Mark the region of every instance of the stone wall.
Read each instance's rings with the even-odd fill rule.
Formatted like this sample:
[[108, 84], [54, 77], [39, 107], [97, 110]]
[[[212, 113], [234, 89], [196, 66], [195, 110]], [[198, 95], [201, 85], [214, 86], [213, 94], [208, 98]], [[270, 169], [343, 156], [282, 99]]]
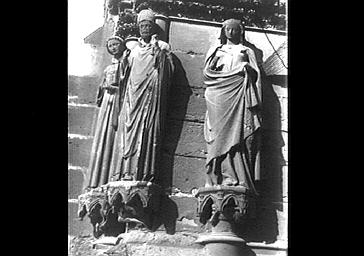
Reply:
[[[191, 190], [204, 185], [204, 167], [206, 155], [206, 150], [203, 134], [204, 117], [206, 109], [204, 95], [204, 87], [202, 81], [202, 68], [206, 53], [211, 44], [215, 44], [219, 35], [220, 27], [219, 23], [197, 22], [172, 17], [170, 27], [169, 40], [174, 54], [177, 70], [176, 75], [170, 97], [167, 126], [168, 130], [163, 149], [163, 185], [172, 191], [171, 199], [176, 203], [178, 210], [178, 220], [193, 219], [196, 209], [196, 199], [191, 196]], [[265, 173], [265, 180], [258, 185], [261, 195], [258, 205], [258, 221], [251, 224], [251, 242], [265, 242], [287, 246], [287, 169], [288, 165], [287, 148], [288, 139], [287, 120], [287, 85], [284, 78], [280, 80], [273, 76], [265, 76], [263, 71], [263, 89], [264, 111], [263, 136], [264, 140], [262, 169]], [[76, 220], [77, 205], [75, 200], [80, 193], [88, 165], [92, 141], [94, 121], [98, 111], [94, 101], [97, 87], [101, 79], [100, 74], [87, 77], [69, 77], [69, 192], [69, 235], [85, 234], [91, 232], [91, 226], [87, 220], [80, 222]], [[269, 32], [265, 33], [255, 29], [247, 29], [246, 38], [256, 48], [261, 64], [288, 38], [284, 33]], [[103, 49], [105, 44], [101, 42], [94, 47], [102, 60], [98, 64], [97, 70], [101, 70], [109, 63], [110, 58]], [[111, 31], [109, 25], [102, 36], [103, 41]]]

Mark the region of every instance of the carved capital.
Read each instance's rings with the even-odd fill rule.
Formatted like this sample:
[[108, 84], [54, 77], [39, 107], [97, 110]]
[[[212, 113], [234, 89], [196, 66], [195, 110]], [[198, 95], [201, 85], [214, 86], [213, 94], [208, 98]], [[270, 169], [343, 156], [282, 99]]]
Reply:
[[143, 225], [149, 229], [153, 229], [153, 218], [159, 213], [162, 190], [159, 186], [150, 182], [140, 181], [115, 181], [89, 191], [79, 196], [79, 209], [78, 214], [81, 221], [87, 213], [94, 228], [94, 236], [98, 237], [103, 234], [115, 236], [125, 231], [125, 223], [131, 223], [138, 225]]
[[198, 214], [203, 225], [209, 222], [212, 226], [211, 232], [208, 232], [199, 236], [195, 243], [205, 244], [211, 256], [230, 255], [232, 256], [251, 255], [246, 252], [249, 250], [246, 246], [245, 240], [236, 233], [237, 228], [243, 221], [246, 217], [248, 209], [248, 204], [251, 197], [250, 191], [245, 186], [218, 186], [204, 187], [199, 189], [195, 195], [198, 199]]
[[198, 199], [198, 214], [200, 218], [200, 222], [205, 225], [209, 221], [215, 227], [220, 220], [225, 220], [231, 222], [237, 222], [241, 221], [244, 217], [246, 213], [248, 201], [249, 193], [245, 187], [241, 186], [214, 186], [210, 187], [205, 187], [201, 188], [197, 191], [196, 196]]
[[105, 192], [100, 188], [94, 189], [82, 194], [78, 198], [78, 215], [81, 221], [87, 215], [90, 219], [90, 221], [93, 226], [93, 233], [95, 237], [99, 237], [102, 233], [100, 229], [100, 225], [105, 219], [105, 213], [108, 207], [107, 202], [107, 198]]

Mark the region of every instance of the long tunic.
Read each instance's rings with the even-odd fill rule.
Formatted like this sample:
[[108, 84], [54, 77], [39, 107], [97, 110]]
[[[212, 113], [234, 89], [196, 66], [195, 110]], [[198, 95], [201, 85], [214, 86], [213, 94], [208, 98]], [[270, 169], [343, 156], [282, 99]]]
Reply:
[[116, 136], [112, 160], [113, 180], [119, 180], [124, 179], [156, 181], [158, 179], [161, 143], [163, 135], [164, 121], [166, 113], [166, 103], [168, 90], [172, 69], [172, 65], [169, 54], [169, 45], [162, 41], [158, 41], [160, 51], [156, 51], [155, 43], [146, 44], [139, 39], [139, 42], [131, 51], [129, 58], [130, 71], [129, 76], [125, 90], [125, 96], [123, 104], [120, 111], [119, 124]]
[[112, 60], [112, 64], [105, 68], [102, 82], [98, 89], [97, 99], [97, 103], [99, 110], [96, 122], [94, 135], [89, 164], [88, 176], [86, 179], [86, 188], [93, 188], [107, 183], [110, 179], [111, 172], [110, 171], [110, 165], [111, 155], [113, 148], [115, 135], [115, 131], [117, 128], [117, 124], [120, 101], [120, 90], [114, 93], [110, 93], [103, 87], [118, 83], [122, 86], [122, 84], [125, 72], [125, 68], [121, 60], [113, 58]]
[[206, 161], [207, 173], [207, 185], [242, 185], [256, 193], [253, 181], [259, 178], [260, 167], [259, 165], [260, 155], [258, 131], [261, 125], [260, 111], [261, 99], [260, 77], [254, 53], [251, 49], [240, 44], [236, 45], [221, 45], [211, 48], [208, 52], [203, 73], [206, 87], [205, 95], [207, 110], [205, 119], [204, 132], [208, 152]]

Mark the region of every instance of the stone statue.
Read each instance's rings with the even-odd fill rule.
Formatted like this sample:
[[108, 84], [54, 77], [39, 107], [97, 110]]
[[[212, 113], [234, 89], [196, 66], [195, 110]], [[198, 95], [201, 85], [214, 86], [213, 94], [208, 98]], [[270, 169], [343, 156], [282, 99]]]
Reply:
[[207, 109], [204, 128], [204, 134], [207, 145], [207, 176], [206, 187], [215, 185], [236, 186], [243, 186], [255, 194], [254, 180], [259, 179], [260, 167], [260, 136], [261, 118], [260, 111], [262, 102], [261, 100], [260, 74], [253, 50], [243, 45], [243, 35], [244, 29], [239, 20], [229, 19], [224, 22], [222, 27], [219, 45], [210, 48], [207, 54], [203, 72], [206, 89], [205, 94]]
[[[106, 79], [99, 94], [101, 105], [93, 151], [93, 158], [91, 162], [91, 177], [89, 181], [89, 191], [79, 196], [79, 209], [78, 214], [81, 220], [87, 215], [90, 219], [94, 229], [94, 236], [109, 235], [116, 236], [126, 230], [129, 225], [142, 225], [154, 232], [160, 226], [161, 202], [164, 194], [162, 188], [158, 185], [160, 169], [161, 151], [168, 91], [174, 67], [172, 61], [169, 44], [158, 39], [156, 32], [155, 15], [151, 10], [143, 10], [138, 15], [137, 21], [141, 37], [125, 51], [120, 60], [114, 60], [115, 66], [108, 67], [107, 72], [109, 80]], [[109, 40], [108, 49], [111, 54], [116, 54], [113, 44], [119, 41]]]
[[166, 108], [167, 96], [173, 70], [173, 67], [169, 44], [163, 41], [159, 40], [156, 34], [155, 14], [149, 10], [142, 10], [138, 15], [137, 22], [141, 36], [131, 50], [128, 60], [129, 75], [125, 89], [125, 97], [120, 112], [118, 129], [116, 136], [111, 164], [113, 175], [112, 180], [116, 181], [120, 180], [157, 181], [160, 166], [161, 150], [161, 144], [163, 136], [164, 122], [166, 114]]
[[129, 51], [126, 47], [123, 39], [117, 36], [112, 36], [107, 41], [107, 51], [113, 56], [111, 65], [107, 66], [104, 72], [102, 82], [98, 89], [97, 100], [97, 105], [99, 109], [91, 153], [91, 159], [90, 157], [88, 176], [86, 180], [86, 188], [93, 188], [107, 183], [110, 179], [110, 161], [112, 153], [115, 135], [118, 123], [118, 116], [122, 98], [122, 94], [124, 85], [124, 78], [126, 70], [126, 66], [125, 61]]

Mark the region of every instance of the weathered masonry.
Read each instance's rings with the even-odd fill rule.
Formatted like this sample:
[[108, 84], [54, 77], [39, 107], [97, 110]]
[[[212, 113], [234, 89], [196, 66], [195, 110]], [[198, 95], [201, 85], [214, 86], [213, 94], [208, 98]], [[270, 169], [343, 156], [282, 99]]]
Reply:
[[[202, 70], [206, 52], [211, 45], [216, 42], [219, 35], [221, 24], [173, 17], [169, 17], [169, 42], [178, 63], [180, 77], [176, 77], [171, 92], [167, 126], [167, 136], [165, 140], [163, 154], [164, 187], [168, 189], [170, 199], [176, 204], [178, 211], [176, 237], [181, 236], [181, 232], [200, 233], [196, 216], [197, 200], [192, 194], [193, 190], [204, 185], [206, 149], [203, 134], [204, 117], [206, 110], [202, 77]], [[257, 209], [257, 220], [249, 226], [249, 245], [257, 255], [286, 255], [287, 245], [287, 215], [288, 203], [287, 186], [288, 164], [288, 133], [287, 120], [288, 114], [287, 103], [288, 99], [287, 74], [287, 32], [246, 28], [246, 39], [256, 51], [263, 75], [262, 91], [263, 95], [263, 138], [262, 165], [265, 175], [264, 182], [259, 183], [260, 197]], [[105, 48], [105, 39], [112, 34], [115, 24], [114, 17], [106, 16], [104, 25], [86, 38], [85, 43], [92, 45], [95, 51], [95, 72], [89, 76], [81, 77], [69, 76], [69, 92], [68, 113], [69, 127], [69, 167], [68, 171], [69, 181], [69, 235], [75, 236], [92, 233], [92, 228], [87, 220], [77, 221], [77, 198], [80, 194], [87, 170], [93, 135], [93, 126], [98, 109], [95, 104], [96, 91], [103, 68], [111, 62]], [[148, 239], [156, 241], [157, 233], [145, 236], [139, 243], [145, 243]], [[198, 255], [204, 255], [200, 248], [191, 246], [189, 252]], [[186, 248], [193, 242], [189, 241], [184, 244]], [[134, 246], [138, 247], [138, 243], [134, 241]], [[140, 255], [136, 252], [129, 255]], [[155, 236], [153, 239], [146, 236]]]

